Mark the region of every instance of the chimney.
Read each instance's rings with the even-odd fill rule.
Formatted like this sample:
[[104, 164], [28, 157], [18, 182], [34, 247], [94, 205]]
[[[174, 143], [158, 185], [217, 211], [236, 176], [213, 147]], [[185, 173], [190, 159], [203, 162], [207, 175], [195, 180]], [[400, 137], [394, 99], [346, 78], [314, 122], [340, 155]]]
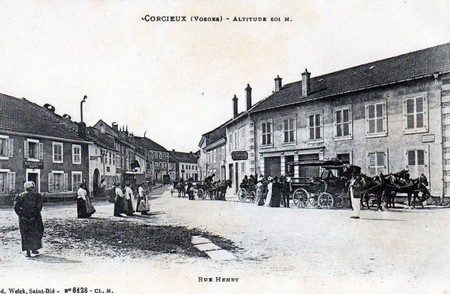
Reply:
[[273, 80], [275, 80], [275, 92], [281, 91], [280, 90], [282, 86], [282, 78], [278, 77], [280, 76], [278, 74], [277, 77]]
[[86, 124], [84, 122], [80, 122], [79, 124], [78, 122], [78, 136], [84, 139], [86, 139]]
[[247, 112], [252, 106], [252, 89], [248, 83], [247, 86], [245, 90], [246, 92]]
[[233, 100], [232, 98], [233, 102], [233, 116], [235, 119], [238, 115], [238, 99], [235, 94]]
[[112, 123], [112, 128], [116, 131], [118, 131], [118, 124], [115, 122]]
[[302, 95], [303, 97], [307, 97], [310, 92], [310, 77], [311, 73], [308, 72], [306, 68], [304, 73], [302, 73]]

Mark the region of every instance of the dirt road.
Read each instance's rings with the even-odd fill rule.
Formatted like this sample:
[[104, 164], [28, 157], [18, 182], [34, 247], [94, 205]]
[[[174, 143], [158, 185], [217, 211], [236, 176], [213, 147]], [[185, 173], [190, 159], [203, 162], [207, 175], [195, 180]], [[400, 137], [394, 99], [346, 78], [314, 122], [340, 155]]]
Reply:
[[[400, 209], [383, 212], [363, 210], [361, 220], [350, 219], [350, 210], [338, 210], [258, 207], [252, 204], [233, 201], [190, 200], [171, 196], [166, 187], [154, 191], [151, 201], [151, 217], [112, 217], [113, 205], [106, 202], [94, 202], [97, 212], [91, 220], [76, 220], [76, 204], [46, 206], [42, 214], [47, 225], [45, 247], [38, 258], [26, 259], [21, 252], [16, 217], [11, 210], [0, 209], [0, 229], [3, 234], [0, 258], [0, 290], [14, 287], [39, 289], [53, 288], [61, 292], [72, 287], [88, 287], [88, 293], [111, 290], [115, 293], [197, 293], [202, 292], [245, 293], [443, 293], [450, 290], [450, 234], [450, 209]], [[228, 249], [236, 256], [236, 260], [216, 261], [191, 252], [191, 248], [179, 246], [170, 249], [155, 243], [145, 247], [137, 247], [123, 240], [132, 237], [145, 243], [146, 234], [115, 236], [115, 240], [88, 239], [68, 233], [80, 227], [87, 228], [94, 225], [97, 232], [113, 228], [130, 232], [139, 227], [152, 228], [151, 234], [157, 234], [156, 228], [176, 227], [173, 234], [181, 236], [175, 242], [183, 239], [185, 235], [200, 231], [224, 237], [222, 244], [233, 244]], [[154, 251], [152, 245], [156, 248], [169, 249]]]

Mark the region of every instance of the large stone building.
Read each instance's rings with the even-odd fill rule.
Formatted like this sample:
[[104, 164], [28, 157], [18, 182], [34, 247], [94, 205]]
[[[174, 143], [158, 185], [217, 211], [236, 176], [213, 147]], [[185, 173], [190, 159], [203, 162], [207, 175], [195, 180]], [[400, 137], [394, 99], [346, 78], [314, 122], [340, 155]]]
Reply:
[[[408, 168], [413, 178], [425, 173], [430, 183], [429, 187], [433, 195], [450, 195], [450, 43], [373, 62], [319, 76], [313, 76], [306, 69], [301, 75], [301, 80], [283, 86], [281, 77], [275, 78], [275, 92], [252, 107], [250, 102], [245, 112], [238, 114], [236, 109], [232, 119], [213, 131], [203, 135], [200, 144], [203, 153], [200, 159], [202, 173], [212, 173], [208, 152], [214, 150], [216, 145], [228, 146], [226, 161], [214, 166], [215, 172], [223, 166], [227, 168], [226, 177], [234, 182], [235, 190], [244, 173], [277, 176], [293, 171], [295, 177], [305, 177], [318, 176], [320, 171], [318, 167], [295, 166], [291, 171], [288, 167], [290, 162], [336, 158], [362, 167], [363, 172], [369, 175], [395, 172]], [[224, 128], [226, 134], [211, 140], [211, 136]]]
[[0, 195], [7, 195], [15, 191], [22, 191], [24, 181], [35, 181], [37, 191], [48, 197], [68, 197], [75, 196], [80, 182], [89, 183], [88, 147], [91, 143], [84, 138], [85, 130], [81, 130], [81, 134], [76, 130], [68, 125], [64, 118], [55, 114], [55, 108], [49, 104], [44, 108], [24, 98], [20, 99], [0, 94]]
[[195, 153], [191, 152], [181, 152], [173, 150], [169, 152], [170, 158], [170, 162], [174, 164], [171, 167], [172, 169], [170, 173], [172, 180], [177, 181], [181, 179], [185, 180], [191, 179], [195, 181], [199, 181], [199, 171], [197, 161], [198, 163], [198, 157]]
[[[278, 87], [274, 93], [264, 100], [251, 111], [257, 140], [256, 145], [257, 168], [262, 174], [275, 176], [287, 173], [287, 162], [316, 159], [337, 158], [361, 166], [363, 172], [369, 175], [396, 172], [406, 168], [414, 178], [423, 173], [428, 177], [432, 194], [437, 195], [449, 195], [446, 159], [449, 152], [446, 143], [450, 134], [447, 117], [449, 96], [450, 44], [446, 44], [362, 65], [315, 77], [305, 70], [300, 81]], [[306, 177], [319, 174], [318, 168], [301, 168], [297, 166], [295, 170], [295, 176]]]
[[207, 133], [203, 134], [198, 146], [200, 147], [200, 154], [198, 164], [200, 171], [200, 179], [203, 180], [208, 176], [215, 174], [214, 181], [227, 179], [226, 172], [226, 165], [225, 161], [226, 147], [226, 131], [225, 124], [222, 125]]

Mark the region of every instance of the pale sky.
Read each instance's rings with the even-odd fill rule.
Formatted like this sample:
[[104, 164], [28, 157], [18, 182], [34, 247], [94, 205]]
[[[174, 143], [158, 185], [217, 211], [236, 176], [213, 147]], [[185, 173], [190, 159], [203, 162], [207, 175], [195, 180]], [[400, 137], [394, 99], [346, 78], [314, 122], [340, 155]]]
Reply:
[[[445, 43], [450, 42], [450, 1], [298, 1], [192, 1], [155, 1], [0, 1], [0, 92], [20, 98], [24, 97], [40, 105], [51, 103], [59, 114], [69, 113], [76, 122], [80, 120], [80, 101], [85, 94], [89, 98], [84, 105], [84, 120], [91, 126], [101, 119], [110, 124], [114, 121], [140, 136], [146, 135], [169, 150], [196, 151], [202, 134], [213, 129], [232, 117], [232, 97], [236, 94], [239, 99], [239, 111], [245, 109], [245, 88], [248, 82], [253, 89], [253, 103], [270, 95], [274, 89], [274, 78], [279, 74], [284, 84], [300, 80], [305, 67], [315, 76], [361, 64]], [[228, 21], [195, 23], [190, 21], [191, 16], [254, 17], [291, 17], [291, 22], [261, 22], [257, 23]], [[146, 15], [186, 15], [189, 22], [145, 22], [140, 19]]]

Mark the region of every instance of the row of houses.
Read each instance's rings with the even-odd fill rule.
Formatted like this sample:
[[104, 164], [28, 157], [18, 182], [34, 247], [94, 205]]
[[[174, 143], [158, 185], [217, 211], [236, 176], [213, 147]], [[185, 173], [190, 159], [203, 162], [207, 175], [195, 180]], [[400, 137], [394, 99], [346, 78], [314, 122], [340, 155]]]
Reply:
[[[297, 81], [284, 85], [280, 76], [275, 77], [274, 93], [252, 105], [252, 90], [249, 84], [245, 90], [247, 110], [238, 112], [238, 97], [233, 96], [233, 117], [210, 132], [203, 134], [199, 144], [200, 150], [199, 166], [201, 179], [213, 173], [220, 179], [231, 179], [235, 192], [244, 175], [257, 174], [276, 176], [287, 174], [289, 162], [336, 158], [362, 167], [362, 171], [369, 175], [394, 172], [408, 168], [413, 178], [424, 173], [428, 178], [432, 195], [450, 196], [450, 43], [381, 60], [314, 77], [306, 68]], [[296, 166], [293, 171], [295, 177], [319, 176], [319, 168]]]
[[[24, 98], [20, 99], [0, 93], [0, 196], [10, 195], [22, 190], [24, 181], [35, 181], [38, 192], [45, 193], [47, 197], [73, 197], [81, 182], [85, 182], [90, 191], [95, 195], [99, 193], [102, 179], [106, 182], [106, 187], [111, 187], [117, 181], [140, 178], [155, 182], [161, 182], [170, 175], [175, 179], [184, 175], [185, 164], [189, 164], [189, 175], [195, 177], [194, 172], [195, 168], [190, 166], [192, 158], [184, 162], [183, 153], [168, 150], [149, 138], [136, 136], [125, 127], [121, 127], [115, 122], [109, 125], [101, 119], [93, 127], [88, 127], [82, 122], [77, 123], [67, 114], [59, 115], [51, 104], [40, 106]], [[195, 154], [189, 153], [194, 158], [196, 163], [197, 158]]]

